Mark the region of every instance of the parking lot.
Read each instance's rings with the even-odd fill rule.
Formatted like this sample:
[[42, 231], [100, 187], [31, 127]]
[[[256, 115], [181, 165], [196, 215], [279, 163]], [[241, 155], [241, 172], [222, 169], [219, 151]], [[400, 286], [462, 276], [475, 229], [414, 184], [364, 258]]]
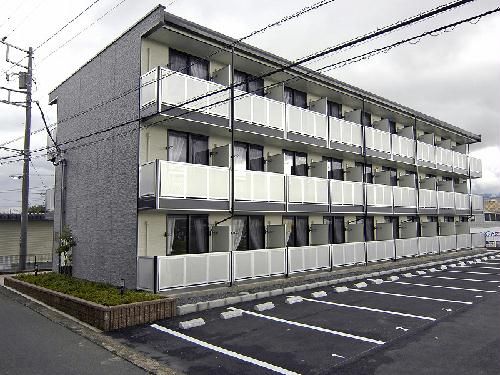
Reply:
[[[394, 274], [391, 281], [387, 275], [381, 280], [367, 279], [344, 285], [348, 290], [330, 287], [274, 297], [187, 315], [149, 325], [132, 328], [113, 333], [114, 337], [174, 369], [187, 373], [247, 374], [264, 373], [330, 373], [350, 366], [352, 372], [353, 363], [395, 349], [405, 341], [417, 341], [416, 335], [437, 328], [446, 331], [448, 326], [443, 323], [469, 312], [479, 305], [498, 302], [500, 287], [500, 254], [463, 263], [451, 262], [447, 267], [425, 268], [406, 274]], [[188, 329], [180, 329], [179, 323], [195, 319], [193, 326], [201, 318], [205, 324]], [[221, 319], [222, 312], [232, 312], [233, 318]], [[487, 328], [500, 333], [500, 319], [495, 326]], [[481, 317], [477, 317], [477, 324], [481, 325]], [[426, 358], [421, 358], [423, 367]]]

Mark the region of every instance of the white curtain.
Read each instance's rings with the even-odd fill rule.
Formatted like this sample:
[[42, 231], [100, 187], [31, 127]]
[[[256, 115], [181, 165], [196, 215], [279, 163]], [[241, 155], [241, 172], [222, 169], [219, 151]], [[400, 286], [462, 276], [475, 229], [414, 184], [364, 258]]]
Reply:
[[232, 222], [232, 250], [237, 250], [237, 249], [239, 245], [243, 234], [243, 230], [245, 225], [245, 221], [244, 218], [241, 218], [233, 217]]
[[173, 249], [172, 249], [174, 238], [174, 232], [176, 220], [176, 218], [171, 217], [167, 217], [167, 227], [166, 248], [166, 255], [171, 255]]
[[187, 162], [186, 158], [187, 152], [187, 136], [179, 134], [176, 134], [172, 131], [168, 138], [168, 144], [169, 148], [168, 155], [168, 159], [171, 161], [183, 162]]

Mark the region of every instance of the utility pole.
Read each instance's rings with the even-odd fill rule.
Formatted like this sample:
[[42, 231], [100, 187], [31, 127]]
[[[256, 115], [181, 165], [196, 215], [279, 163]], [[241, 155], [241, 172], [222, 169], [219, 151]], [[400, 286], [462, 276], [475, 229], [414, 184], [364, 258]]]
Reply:
[[[6, 36], [0, 40], [7, 48], [6, 53], [6, 61], [27, 70], [12, 75], [18, 75], [19, 81], [19, 90], [1, 87], [1, 89], [5, 89], [8, 93], [8, 99], [0, 101], [7, 104], [25, 107], [25, 133], [23, 155], [22, 200], [21, 227], [20, 238], [19, 259], [19, 263], [18, 267], [20, 271], [25, 270], [27, 261], [27, 240], [28, 218], [29, 192], [29, 174], [30, 152], [31, 118], [32, 92], [32, 71], [33, 49], [31, 46], [26, 50], [6, 42]], [[20, 64], [9, 59], [9, 48], [13, 48], [27, 54], [28, 60], [27, 66]], [[13, 92], [21, 93], [26, 95], [25, 102], [13, 101], [10, 100], [10, 94]], [[7, 81], [9, 81], [10, 74], [6, 73]]]
[[[25, 76], [26, 86], [26, 105], [25, 130], [23, 160], [22, 198], [21, 228], [20, 239], [20, 250], [19, 269], [22, 270], [26, 269], [27, 247], [28, 214], [29, 196], [29, 174], [30, 152], [31, 117], [32, 87], [32, 67], [33, 51], [32, 47], [29, 47], [28, 52], [28, 61], [27, 72]], [[22, 76], [20, 74], [20, 82]]]

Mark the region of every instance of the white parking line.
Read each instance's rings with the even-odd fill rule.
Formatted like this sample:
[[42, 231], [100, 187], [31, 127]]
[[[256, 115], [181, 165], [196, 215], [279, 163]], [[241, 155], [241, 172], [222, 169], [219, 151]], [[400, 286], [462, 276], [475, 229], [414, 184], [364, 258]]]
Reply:
[[[291, 325], [309, 329], [330, 334], [362, 341], [376, 344], [381, 345], [385, 343], [384, 341], [377, 340], [361, 336], [359, 336], [340, 331], [332, 330], [325, 328], [297, 322], [276, 317], [262, 314], [240, 309], [245, 314], [278, 322]], [[228, 308], [231, 309], [236, 309], [234, 308]]]
[[233, 351], [222, 348], [181, 333], [156, 324], [152, 324], [151, 327], [163, 332], [174, 336], [193, 343], [206, 348], [226, 355], [240, 360], [281, 374], [293, 375], [297, 375], [297, 373], [263, 361], [249, 357]]
[[450, 286], [434, 285], [419, 283], [400, 282], [396, 282], [396, 283], [404, 285], [418, 286], [423, 287], [441, 288], [446, 289], [457, 290], [461, 290], [475, 292], [493, 293], [497, 293], [497, 291], [493, 290], [485, 290], [470, 288], [463, 288]]
[[457, 273], [475, 274], [480, 275], [489, 275], [496, 276], [500, 275], [500, 274], [496, 273], [481, 272], [477, 271], [465, 271], [453, 270], [448, 272]]
[[412, 298], [424, 300], [428, 300], [441, 302], [456, 303], [461, 304], [472, 305], [473, 303], [468, 301], [464, 301], [452, 300], [437, 298], [426, 297], [422, 296], [408, 295], [396, 293], [392, 293], [379, 291], [364, 290], [354, 289], [349, 289], [349, 290], [357, 292], [366, 293], [370, 293], [382, 295], [387, 295], [406, 298]]
[[426, 275], [428, 276], [421, 276], [424, 278], [433, 278], [449, 280], [457, 280], [464, 281], [477, 282], [496, 283], [500, 283], [500, 281], [496, 280], [484, 280], [480, 279], [464, 278], [459, 278], [444, 276], [432, 276]]
[[379, 309], [362, 306], [358, 306], [339, 303], [332, 302], [328, 301], [311, 299], [307, 298], [303, 298], [303, 300], [318, 303], [343, 307], [356, 309], [383, 313], [400, 316], [420, 319], [425, 320], [435, 321], [437, 319], [430, 317], [411, 314]]
[[479, 264], [486, 265], [494, 265], [499, 266], [500, 264], [496, 262], [489, 262], [483, 261]]
[[486, 266], [482, 267], [478, 267], [476, 268], [487, 269], [500, 270], [500, 268], [496, 267], [493, 267]]

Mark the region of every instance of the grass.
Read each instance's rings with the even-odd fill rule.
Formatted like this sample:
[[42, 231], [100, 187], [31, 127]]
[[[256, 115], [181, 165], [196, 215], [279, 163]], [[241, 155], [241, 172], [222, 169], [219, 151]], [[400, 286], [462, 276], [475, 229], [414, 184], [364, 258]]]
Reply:
[[49, 273], [43, 273], [36, 276], [33, 274], [23, 274], [13, 277], [19, 280], [42, 287], [99, 304], [107, 306], [114, 306], [124, 304], [155, 300], [163, 297], [151, 293], [132, 290], [126, 290], [122, 296], [120, 290], [112, 285], [84, 280], [51, 272]]

